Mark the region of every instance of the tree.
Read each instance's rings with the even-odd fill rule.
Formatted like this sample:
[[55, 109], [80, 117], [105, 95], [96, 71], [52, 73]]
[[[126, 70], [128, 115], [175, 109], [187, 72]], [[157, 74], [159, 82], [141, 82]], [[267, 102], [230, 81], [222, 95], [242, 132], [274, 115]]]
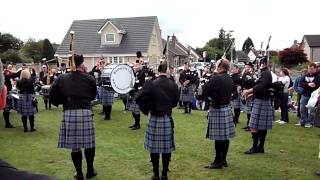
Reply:
[[48, 39], [44, 39], [42, 46], [42, 54], [41, 58], [46, 58], [47, 60], [55, 58], [54, 57], [54, 53], [55, 53], [52, 45]]
[[8, 33], [1, 34], [0, 32], [0, 53], [2, 53], [10, 49], [18, 50], [22, 47], [23, 43], [21, 40]]
[[20, 50], [21, 52], [25, 57], [33, 59], [34, 62], [36, 63], [41, 61], [42, 57], [42, 41], [38, 41], [37, 43], [34, 39], [29, 39]]
[[254, 46], [253, 42], [249, 36], [244, 42], [242, 48], [243, 51], [247, 54], [250, 52], [251, 48], [255, 47]]
[[13, 49], [10, 49], [1, 54], [1, 57], [2, 61], [4, 64], [9, 63], [20, 63], [22, 62], [22, 58], [19, 55], [18, 51]]
[[307, 56], [304, 52], [303, 49], [297, 48], [287, 48], [282, 51], [280, 51], [279, 55], [279, 59], [282, 65], [283, 64], [291, 65], [307, 62]]

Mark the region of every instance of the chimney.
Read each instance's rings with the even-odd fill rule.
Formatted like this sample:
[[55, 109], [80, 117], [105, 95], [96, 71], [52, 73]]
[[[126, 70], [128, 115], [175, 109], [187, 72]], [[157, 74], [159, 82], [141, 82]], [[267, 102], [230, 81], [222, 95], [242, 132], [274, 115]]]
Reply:
[[174, 48], [176, 48], [177, 40], [176, 36], [173, 34], [171, 41], [173, 49]]

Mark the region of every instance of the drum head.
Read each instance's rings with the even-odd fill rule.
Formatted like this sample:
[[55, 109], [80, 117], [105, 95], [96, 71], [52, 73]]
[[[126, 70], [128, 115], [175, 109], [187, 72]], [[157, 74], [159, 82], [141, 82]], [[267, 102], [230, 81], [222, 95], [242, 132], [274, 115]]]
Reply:
[[112, 68], [112, 70], [110, 78], [111, 85], [114, 91], [120, 94], [125, 94], [129, 92], [133, 87], [135, 82], [135, 78], [134, 73], [131, 67], [127, 65], [123, 64], [119, 64], [121, 65], [116, 65], [116, 66]]

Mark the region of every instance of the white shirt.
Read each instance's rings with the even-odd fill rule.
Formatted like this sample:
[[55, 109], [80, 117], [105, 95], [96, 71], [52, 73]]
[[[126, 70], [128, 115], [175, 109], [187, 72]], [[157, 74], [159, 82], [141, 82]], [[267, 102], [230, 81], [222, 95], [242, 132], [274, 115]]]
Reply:
[[289, 76], [285, 76], [283, 77], [279, 77], [279, 79], [278, 80], [282, 82], [284, 84], [284, 88], [288, 88], [290, 84], [290, 80]]

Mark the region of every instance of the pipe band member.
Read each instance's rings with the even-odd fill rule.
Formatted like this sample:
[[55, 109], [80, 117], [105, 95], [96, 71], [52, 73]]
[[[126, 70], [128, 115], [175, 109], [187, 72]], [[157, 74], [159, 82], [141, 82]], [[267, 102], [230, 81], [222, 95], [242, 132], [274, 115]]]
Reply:
[[191, 113], [192, 106], [192, 102], [194, 98], [193, 85], [195, 85], [196, 82], [198, 77], [197, 73], [190, 71], [190, 65], [186, 62], [184, 65], [184, 69], [181, 73], [179, 79], [180, 82], [182, 86], [181, 89], [180, 97], [180, 101], [182, 101], [184, 105], [184, 113], [186, 114]]
[[27, 124], [27, 120], [29, 116], [30, 130], [32, 132], [37, 130], [34, 127], [34, 123], [35, 119], [34, 115], [36, 114], [36, 106], [37, 106], [35, 97], [34, 84], [32, 80], [31, 78], [30, 80], [31, 75], [28, 69], [25, 69], [21, 71], [20, 76], [20, 80], [18, 80], [17, 85], [16, 84], [18, 90], [19, 96], [17, 108], [17, 112], [22, 115], [21, 119], [23, 124], [24, 130], [24, 132], [28, 132]]
[[143, 68], [143, 62], [144, 64], [143, 57], [140, 51], [137, 51], [137, 59], [135, 64], [133, 67], [134, 73], [135, 71], [135, 76], [136, 80], [135, 84], [133, 88], [129, 93], [129, 100], [127, 103], [127, 109], [132, 112], [132, 115], [134, 119], [134, 124], [128, 127], [132, 129], [132, 130], [136, 130], [140, 129], [140, 110], [139, 106], [136, 102], [135, 98], [137, 94], [144, 84], [145, 80], [145, 68]]
[[12, 70], [12, 65], [8, 65], [6, 69], [4, 71], [4, 81], [5, 79], [4, 85], [5, 85], [7, 89], [6, 104], [3, 110], [3, 115], [5, 122], [5, 128], [15, 128], [10, 122], [10, 113], [11, 109], [13, 109], [14, 104], [12, 94], [12, 82], [11, 82], [14, 78], [15, 77], [15, 73]]
[[235, 124], [239, 123], [239, 119], [241, 108], [241, 101], [239, 93], [240, 91], [241, 85], [241, 81], [240, 70], [238, 66], [236, 65], [234, 65], [231, 70], [231, 77], [233, 81], [232, 97], [232, 101], [231, 102], [234, 113], [234, 122]]
[[69, 73], [60, 75], [51, 86], [50, 99], [53, 105], [57, 106], [62, 103], [63, 107], [63, 115], [59, 135], [58, 148], [72, 149], [71, 156], [76, 172], [75, 179], [83, 180], [82, 165], [82, 154], [81, 149], [84, 148], [84, 152], [87, 165], [87, 170], [86, 177], [91, 178], [97, 175], [93, 165], [95, 154], [95, 130], [93, 118], [93, 113], [91, 109], [91, 101], [95, 99], [97, 89], [96, 86], [95, 79], [88, 74], [83, 72], [83, 62], [84, 60], [82, 55], [74, 55], [76, 70]]
[[167, 63], [163, 63], [159, 65], [158, 72], [160, 73], [158, 77], [154, 80], [147, 81], [141, 90], [136, 96], [136, 100], [139, 105], [141, 110], [144, 114], [148, 115], [148, 123], [146, 129], [144, 145], [145, 149], [150, 152], [150, 156], [153, 168], [153, 175], [152, 179], [159, 179], [159, 162], [160, 154], [162, 154], [162, 163], [163, 167], [162, 172], [161, 179], [168, 179], [168, 175], [169, 165], [171, 158], [171, 154], [175, 149], [174, 136], [173, 127], [174, 129], [174, 124], [172, 116], [172, 108], [176, 107], [178, 102], [178, 87], [175, 82], [168, 78], [167, 69]]
[[230, 103], [233, 85], [233, 82], [231, 78], [227, 73], [229, 68], [229, 61], [225, 59], [217, 61], [217, 74], [210, 79], [208, 83], [204, 84], [203, 89], [203, 95], [209, 97], [211, 106], [208, 115], [208, 124], [206, 138], [210, 139], [215, 141], [215, 151], [216, 153], [214, 161], [209, 165], [204, 167], [211, 169], [220, 169], [224, 167], [228, 167], [227, 160], [227, 154], [229, 146], [229, 139], [235, 137], [235, 126], [233, 122], [233, 117], [232, 112], [230, 107]]
[[[257, 75], [254, 71], [254, 66], [251, 62], [247, 62], [245, 63], [244, 72], [241, 79], [241, 87], [242, 91], [253, 88], [255, 86], [257, 79]], [[245, 106], [245, 111], [247, 114], [247, 123], [245, 127], [242, 128], [246, 131], [250, 131], [249, 124], [251, 113], [253, 105], [253, 101], [252, 97], [248, 98], [244, 98], [246, 97], [242, 94], [242, 102]]]
[[244, 91], [244, 95], [253, 94], [254, 99], [253, 102], [253, 106], [250, 119], [249, 126], [250, 127], [253, 141], [253, 144], [251, 148], [244, 153], [247, 154], [264, 153], [264, 147], [265, 139], [267, 134], [267, 130], [272, 129], [272, 125], [274, 118], [274, 111], [272, 103], [268, 89], [272, 86], [272, 77], [271, 73], [268, 68], [267, 58], [263, 57], [260, 61], [260, 66], [261, 74], [255, 86], [252, 88]]

